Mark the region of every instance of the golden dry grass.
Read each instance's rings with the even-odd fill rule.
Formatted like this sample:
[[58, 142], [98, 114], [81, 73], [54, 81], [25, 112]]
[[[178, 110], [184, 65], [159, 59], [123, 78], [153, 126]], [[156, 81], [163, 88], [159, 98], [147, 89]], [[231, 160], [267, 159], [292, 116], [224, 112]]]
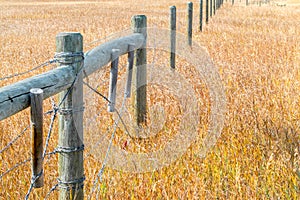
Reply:
[[[300, 119], [300, 68], [300, 31], [299, 27], [300, 15], [300, 7], [254, 6], [245, 7], [243, 3], [238, 2], [233, 6], [226, 4], [217, 13], [201, 33], [194, 31], [194, 40], [206, 48], [219, 70], [226, 90], [228, 105], [227, 120], [218, 143], [206, 158], [200, 159], [196, 154], [198, 145], [192, 145], [184, 156], [171, 165], [160, 170], [143, 174], [132, 174], [106, 169], [100, 188], [99, 194], [102, 199], [300, 199], [300, 170], [299, 165], [300, 137], [299, 133]], [[168, 27], [168, 10], [170, 5], [177, 5], [179, 22], [178, 26], [179, 32], [185, 32], [185, 9], [186, 3], [178, 0], [148, 2], [140, 1], [87, 1], [83, 4], [77, 0], [75, 4], [65, 1], [41, 1], [33, 3], [29, 1], [0, 1], [0, 60], [0, 77], [26, 70], [53, 57], [55, 49], [55, 35], [60, 32], [71, 31], [82, 32], [86, 51], [98, 44], [90, 44], [95, 40], [129, 28], [131, 15], [140, 14], [147, 14], [149, 26]], [[0, 199], [23, 199], [30, 184], [30, 167], [28, 163], [0, 179]], [[1, 174], [14, 165], [30, 156], [30, 135], [28, 131], [25, 136], [9, 149], [0, 155], [0, 170]], [[29, 124], [28, 110], [0, 122], [0, 150], [25, 127]], [[39, 199], [45, 196], [51, 187], [56, 183], [57, 173], [57, 157], [53, 155], [45, 165], [45, 188], [32, 191], [31, 199]], [[89, 194], [98, 171], [102, 163], [91, 155], [85, 162], [85, 193]], [[0, 83], [3, 86], [50, 69], [51, 66]], [[53, 150], [57, 143], [57, 134], [53, 133], [49, 149]], [[49, 198], [57, 199], [57, 191]], [[45, 127], [50, 123], [47, 117]], [[47, 104], [44, 109], [50, 109]], [[195, 10], [199, 9], [196, 3]]]

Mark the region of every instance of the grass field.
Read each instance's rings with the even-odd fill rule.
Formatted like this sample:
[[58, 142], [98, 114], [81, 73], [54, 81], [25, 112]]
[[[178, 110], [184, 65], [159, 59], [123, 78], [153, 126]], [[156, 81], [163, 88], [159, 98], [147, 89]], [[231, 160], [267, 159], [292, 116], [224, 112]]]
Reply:
[[[259, 6], [255, 4], [246, 7], [244, 2], [237, 1], [233, 6], [226, 2], [223, 6], [204, 28], [202, 33], [196, 31], [199, 5], [195, 1], [194, 41], [206, 48], [218, 69], [226, 91], [228, 106], [225, 125], [222, 134], [213, 150], [204, 159], [196, 156], [197, 144], [192, 144], [187, 153], [171, 165], [151, 173], [137, 174], [126, 173], [106, 168], [98, 193], [100, 199], [300, 199], [300, 55], [300, 5], [294, 0], [282, 7], [271, 4]], [[186, 27], [186, 2], [178, 0], [144, 1], [109, 1], [105, 0], [99, 1], [8, 1], [0, 0], [0, 77], [28, 70], [53, 57], [55, 50], [55, 36], [60, 32], [73, 31], [83, 33], [85, 51], [99, 45], [96, 40], [105, 38], [130, 27], [130, 18], [137, 14], [147, 14], [149, 27], [168, 28], [169, 6], [176, 5], [178, 14], [178, 32], [185, 33]], [[30, 184], [30, 164], [28, 163], [17, 168], [0, 179], [0, 199], [23, 199]], [[30, 133], [26, 132], [11, 148], [0, 154], [0, 174], [30, 156]], [[27, 110], [0, 122], [0, 149], [3, 148], [29, 124], [29, 114]], [[45, 164], [45, 188], [32, 190], [31, 199], [40, 199], [46, 196], [51, 187], [56, 184], [57, 172], [57, 157], [55, 154]], [[102, 163], [95, 157], [91, 156], [85, 160], [85, 193], [90, 194], [95, 179]], [[42, 72], [52, 69], [52, 65], [27, 74], [0, 82], [1, 87]], [[50, 150], [55, 149], [57, 142], [57, 136], [55, 132], [50, 141]], [[55, 191], [50, 195], [50, 199], [56, 199], [59, 192]], [[46, 100], [45, 109], [50, 109], [50, 101]], [[45, 128], [49, 124], [49, 117], [45, 118]], [[195, 85], [199, 84], [196, 79], [192, 81]]]

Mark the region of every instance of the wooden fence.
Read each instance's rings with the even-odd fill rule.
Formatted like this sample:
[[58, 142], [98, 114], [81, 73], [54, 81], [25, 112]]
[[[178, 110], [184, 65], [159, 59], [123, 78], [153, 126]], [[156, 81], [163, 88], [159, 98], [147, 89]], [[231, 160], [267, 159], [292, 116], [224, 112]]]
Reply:
[[[59, 154], [59, 173], [60, 199], [73, 199], [75, 194], [76, 199], [83, 199], [83, 184], [84, 180], [83, 157], [84, 146], [83, 141], [83, 79], [112, 62], [111, 67], [108, 111], [113, 112], [116, 95], [116, 91], [118, 66], [118, 57], [125, 54], [129, 54], [129, 75], [126, 88], [128, 97], [131, 92], [135, 108], [135, 123], [138, 124], [145, 122], [146, 108], [146, 84], [146, 66], [147, 61], [146, 57], [147, 23], [146, 16], [142, 15], [132, 17], [132, 34], [110, 41], [99, 46], [84, 54], [82, 36], [80, 33], [61, 33], [56, 36], [56, 52], [55, 59], [58, 64], [57, 68], [48, 72], [34, 76], [11, 85], [0, 88], [0, 120], [7, 118], [31, 106], [31, 122], [33, 139], [32, 152], [33, 187], [43, 187], [43, 155], [42, 126], [43, 120], [42, 101], [54, 95], [60, 93], [60, 102], [59, 109], [54, 111], [60, 113], [59, 128], [59, 138], [57, 151]], [[171, 6], [170, 11], [170, 67], [175, 69], [176, 39], [176, 6]], [[192, 36], [193, 2], [187, 3], [187, 43], [192, 46]], [[206, 23], [208, 19], [222, 5], [223, 0], [206, 1]], [[203, 0], [200, 0], [199, 31], [203, 30]], [[131, 78], [133, 85], [131, 90]]]

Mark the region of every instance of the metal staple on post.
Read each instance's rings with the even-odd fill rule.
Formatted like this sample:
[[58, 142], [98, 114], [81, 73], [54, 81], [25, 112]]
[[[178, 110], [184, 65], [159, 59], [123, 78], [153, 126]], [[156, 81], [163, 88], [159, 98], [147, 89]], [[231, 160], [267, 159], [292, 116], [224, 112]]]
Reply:
[[44, 183], [43, 168], [43, 90], [39, 88], [34, 88], [30, 90], [30, 95], [31, 107], [30, 111], [31, 115], [31, 129], [32, 147], [31, 151], [32, 159], [32, 180], [34, 180], [33, 185], [33, 187], [38, 188], [43, 187]]
[[113, 112], [115, 111], [116, 95], [117, 84], [118, 70], [119, 54], [120, 50], [118, 49], [112, 49], [111, 56], [111, 64], [110, 77], [109, 90], [108, 101], [109, 99], [108, 108], [108, 112]]
[[[59, 64], [63, 66], [68, 66], [73, 68], [76, 73], [74, 83], [69, 90], [60, 93], [60, 102], [62, 102], [60, 106], [63, 112], [60, 112], [59, 123], [59, 138], [58, 145], [60, 148], [58, 159], [59, 165], [58, 169], [59, 173], [59, 199], [62, 200], [71, 200], [69, 199], [83, 200], [84, 197], [83, 190], [84, 173], [83, 166], [83, 142], [83, 113], [81, 108], [83, 108], [83, 72], [82, 74], [83, 61], [82, 52], [83, 48], [82, 35], [79, 33], [59, 33], [56, 38], [56, 51], [59, 55]], [[68, 52], [72, 52], [72, 56], [68, 56]], [[76, 151], [66, 151], [71, 149], [76, 149]], [[73, 112], [75, 108], [76, 112]]]
[[175, 64], [176, 46], [176, 8], [175, 6], [171, 6], [170, 9], [170, 67], [173, 69], [175, 69]]

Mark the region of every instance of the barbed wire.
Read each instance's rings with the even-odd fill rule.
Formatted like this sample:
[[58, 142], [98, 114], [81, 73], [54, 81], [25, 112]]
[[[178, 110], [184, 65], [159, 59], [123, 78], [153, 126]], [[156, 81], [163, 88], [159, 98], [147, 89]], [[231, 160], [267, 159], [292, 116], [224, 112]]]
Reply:
[[46, 195], [44, 199], [45, 200], [47, 200], [52, 192], [54, 192], [59, 185], [58, 183], [54, 185], [49, 191]]
[[4, 148], [0, 150], [0, 155], [2, 153], [15, 143], [19, 138], [23, 136], [26, 131], [27, 131], [30, 126], [29, 124], [28, 126], [21, 131], [21, 133], [8, 143]]
[[[122, 118], [122, 115], [124, 111], [125, 107], [126, 94], [124, 92], [124, 97], [120, 111], [115, 109], [117, 116], [118, 116], [113, 125], [113, 130], [110, 137], [109, 145], [107, 149], [103, 163], [99, 171], [93, 186], [92, 191], [90, 195], [93, 195], [97, 186], [99, 179], [102, 183], [103, 174], [109, 157], [109, 155], [119, 122], [121, 122], [123, 125], [127, 134], [131, 137], [128, 131], [127, 127]], [[52, 114], [49, 127], [45, 145], [42, 158], [43, 160], [48, 155], [53, 155], [57, 153], [56, 149], [52, 152], [46, 153], [48, 148], [49, 143], [53, 129], [54, 123], [61, 106], [72, 89], [77, 79], [79, 74], [83, 71], [83, 64], [78, 73], [75, 77], [71, 85], [58, 105], [51, 99], [52, 106], [51, 110], [44, 113], [45, 114]], [[47, 66], [48, 65], [56, 62], [60, 62], [60, 57], [65, 55], [56, 54], [55, 58], [44, 63], [28, 71], [16, 74], [1, 78], [0, 80], [2, 80], [22, 75], [29, 73], [43, 66]], [[31, 177], [31, 183], [24, 200], [28, 200], [32, 191], [34, 187], [33, 186], [38, 178], [43, 175], [43, 170], [42, 172], [36, 176]], [[20, 134], [5, 147], [0, 151], [0, 153], [7, 149], [18, 139], [23, 135], [30, 126], [29, 124]], [[109, 99], [91, 86], [88, 83], [84, 82], [82, 83], [85, 85], [95, 93], [100, 96], [106, 101], [110, 103]], [[12, 168], [8, 170], [0, 176], [0, 180], [4, 176], [9, 173], [16, 168], [32, 160], [29, 158], [24, 161], [19, 163]], [[55, 184], [47, 194], [45, 199], [48, 199], [51, 193], [56, 190], [60, 183]], [[155, 63], [155, 59], [153, 57], [153, 63]], [[75, 56], [83, 56], [82, 54]], [[156, 53], [154, 50], [154, 54]], [[100, 190], [98, 187], [98, 191]], [[97, 197], [98, 200], [98, 194]]]
[[10, 75], [3, 77], [0, 78], [0, 81], [7, 79], [9, 79], [20, 76], [27, 74], [36, 70], [40, 68], [42, 68], [54, 63], [58, 61], [56, 59], [52, 59], [47, 61], [46, 61], [43, 63], [33, 68], [26, 71]]
[[[113, 142], [117, 129], [119, 122], [121, 122], [125, 128], [127, 134], [130, 136], [127, 127], [122, 118], [125, 107], [126, 94], [125, 93], [120, 111], [116, 109], [115, 110], [118, 117], [114, 122], [112, 132], [110, 138], [108, 147], [101, 167], [94, 182], [92, 190], [90, 195], [93, 195], [97, 186], [99, 180], [102, 182], [103, 175], [109, 156]], [[66, 99], [67, 95], [72, 91], [74, 85], [78, 78], [78, 75], [83, 72], [84, 65], [82, 64], [79, 71], [76, 75], [71, 85], [57, 106], [52, 99], [52, 109], [44, 114], [52, 114], [47, 136], [45, 145], [42, 157], [43, 161], [47, 155], [53, 155], [57, 153], [56, 149], [52, 152], [46, 153], [47, 151], [52, 132], [53, 132], [54, 123], [61, 106]], [[54, 59], [47, 61], [36, 67], [30, 70], [16, 74], [15, 74], [0, 78], [0, 80], [8, 79], [13, 77], [20, 76], [33, 71], [40, 68], [57, 62], [61, 62], [60, 57], [63, 56], [73, 56], [70, 54], [56, 54]], [[36, 176], [31, 177], [31, 183], [25, 197], [26, 200], [28, 199], [33, 189], [33, 186], [36, 181], [43, 173], [41, 170], [41, 173]], [[0, 176], [0, 180], [4, 176], [9, 173], [16, 168], [32, 160], [30, 158], [19, 163], [12, 168], [8, 170]], [[7, 149], [17, 140], [23, 135], [30, 126], [30, 125], [24, 129], [19, 135], [6, 146], [0, 152], [1, 153]], [[99, 92], [87, 83], [83, 82], [84, 86], [85, 85], [95, 93], [100, 96], [106, 101], [110, 103], [109, 99], [105, 96]], [[51, 193], [56, 190], [60, 183], [55, 184], [47, 194], [45, 199], [48, 199]], [[155, 57], [153, 57], [152, 64], [155, 64]], [[82, 56], [83, 59], [83, 54], [77, 54], [74, 56]], [[154, 49], [154, 55], [156, 55], [156, 49]], [[100, 189], [98, 185], [98, 192]], [[81, 62], [81, 60], [76, 62]], [[95, 41], [95, 43], [99, 41]], [[98, 200], [98, 194], [97, 197]]]
[[[41, 64], [33, 68], [23, 72], [13, 74], [3, 77], [0, 78], [0, 81], [7, 79], [9, 79], [20, 76], [27, 74], [36, 70], [40, 68], [46, 67], [47, 66], [51, 64], [58, 63], [56, 62], [61, 63], [61, 58], [71, 57], [70, 58], [77, 56], [84, 56], [83, 53], [79, 52], [80, 53], [61, 52], [63, 53], [56, 53], [53, 59], [48, 60]], [[80, 61], [73, 62], [70, 64], [73, 64], [77, 62], [81, 62], [83, 60], [78, 60]], [[71, 63], [69, 62], [63, 63], [64, 64], [69, 64]]]
[[[118, 117], [115, 121], [113, 125], [113, 130], [110, 139], [108, 147], [104, 158], [103, 163], [99, 171], [95, 181], [94, 181], [91, 193], [89, 195], [88, 199], [90, 199], [92, 194], [95, 192], [96, 186], [98, 183], [99, 178], [102, 183], [102, 176], [104, 172], [111, 148], [112, 144], [117, 128], [120, 120], [121, 122], [125, 128], [126, 131], [129, 136], [131, 136], [130, 135], [127, 128], [126, 129], [126, 125], [122, 119], [123, 108], [124, 110], [125, 106], [126, 95], [124, 91], [124, 96], [120, 112], [115, 107], [116, 114], [117, 112]], [[109, 99], [94, 88], [87, 83], [83, 81], [84, 85], [85, 85], [95, 93], [103, 98], [103, 99], [109, 103], [110, 103]]]
[[25, 164], [30, 161], [31, 161], [31, 158], [29, 158], [21, 162], [16, 164], [16, 165], [9, 169], [5, 172], [0, 175], [0, 179], [1, 179], [6, 175], [15, 169]]
[[[42, 158], [43, 161], [44, 159], [47, 154], [47, 152], [46, 154], [48, 148], [49, 142], [54, 125], [55, 120], [59, 111], [61, 110], [60, 108], [73, 88], [77, 80], [81, 72], [82, 74], [83, 68], [84, 66], [82, 61], [84, 57], [83, 53], [79, 52], [80, 53], [60, 53], [55, 55], [55, 58], [57, 62], [65, 64], [65, 63], [64, 59], [62, 62], [61, 58], [64, 57], [73, 57], [78, 56], [83, 57], [81, 61], [80, 59], [81, 65], [79, 70], [67, 91], [62, 98], [57, 107], [55, 103], [52, 98], [51, 100], [52, 106], [52, 110], [51, 110], [45, 113], [52, 113], [51, 121], [50, 123], [48, 132]], [[27, 193], [25, 197], [25, 200], [29, 200], [28, 199], [35, 183], [38, 178], [43, 175], [43, 171], [41, 171], [41, 173], [36, 176], [32, 176], [31, 181], [31, 183]], [[52, 155], [58, 152], [57, 150], [53, 150], [55, 151], [49, 153], [48, 155]], [[74, 64], [80, 62], [78, 61], [71, 63], [68, 62], [68, 64]], [[56, 187], [52, 189], [55, 190], [57, 186]], [[59, 185], [59, 184], [60, 183], [56, 184]]]

